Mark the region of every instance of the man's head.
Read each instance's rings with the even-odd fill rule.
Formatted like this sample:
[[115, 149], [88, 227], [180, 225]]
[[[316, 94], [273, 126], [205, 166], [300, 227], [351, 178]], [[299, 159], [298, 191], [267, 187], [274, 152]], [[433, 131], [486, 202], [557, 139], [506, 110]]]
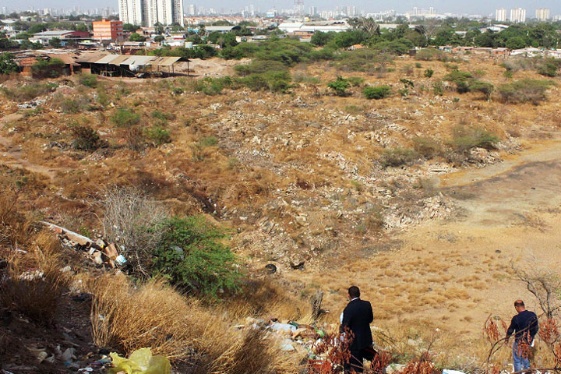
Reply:
[[525, 305], [523, 301], [519, 299], [514, 302], [514, 306], [517, 312], [519, 313], [525, 310]]
[[348, 290], [348, 294], [351, 299], [357, 298], [360, 297], [360, 291], [358, 287], [356, 286], [351, 286]]

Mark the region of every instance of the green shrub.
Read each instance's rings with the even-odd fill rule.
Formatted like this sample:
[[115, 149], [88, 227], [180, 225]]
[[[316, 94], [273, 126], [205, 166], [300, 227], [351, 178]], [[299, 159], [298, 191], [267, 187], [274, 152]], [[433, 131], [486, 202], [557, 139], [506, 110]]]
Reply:
[[399, 148], [385, 149], [383, 152], [379, 160], [382, 167], [396, 167], [404, 165], [408, 165], [412, 164], [419, 158], [419, 154], [415, 150], [411, 149], [404, 148], [398, 147]]
[[551, 58], [542, 61], [537, 68], [537, 72], [541, 75], [549, 77], [556, 77], [558, 72], [558, 70], [561, 64], [558, 60]]
[[456, 91], [459, 93], [465, 93], [469, 92], [469, 87], [468, 80], [472, 78], [472, 74], [468, 72], [465, 72], [457, 70], [453, 70], [445, 76], [443, 80], [452, 82], [456, 84]]
[[92, 88], [96, 88], [97, 86], [98, 81], [97, 80], [97, 76], [92, 74], [82, 74], [79, 79], [79, 82], [83, 85]]
[[434, 70], [430, 69], [426, 69], [424, 72], [424, 77], [429, 78], [431, 78], [433, 76], [434, 72]]
[[491, 83], [478, 80], [474, 79], [475, 80], [471, 80], [468, 84], [468, 87], [469, 91], [474, 92], [478, 92], [483, 93], [484, 96], [486, 100], [489, 100], [493, 91], [494, 91], [494, 87]]
[[460, 153], [464, 153], [470, 149], [478, 147], [490, 150], [496, 148], [495, 145], [499, 140], [497, 136], [480, 127], [471, 128], [466, 126], [456, 126], [453, 130], [453, 138], [451, 144], [454, 150]]
[[139, 123], [141, 118], [140, 115], [127, 108], [120, 108], [111, 116], [111, 120], [117, 127], [130, 127]]
[[382, 71], [386, 71], [388, 65], [394, 64], [395, 56], [390, 54], [373, 50], [369, 48], [357, 49], [359, 50], [340, 52], [335, 57], [335, 61], [331, 64], [341, 71], [346, 72], [357, 72], [374, 73]]
[[336, 95], [339, 96], [343, 97], [348, 95], [347, 89], [351, 86], [348, 80], [340, 76], [338, 76], [335, 81], [333, 81], [329, 82], [327, 86], [333, 90], [334, 90]]
[[436, 60], [441, 61], [447, 61], [448, 57], [445, 52], [434, 48], [427, 48], [419, 50], [418, 50], [415, 55], [415, 59], [417, 60], [426, 61]]
[[364, 82], [365, 79], [361, 77], [348, 77], [347, 80], [350, 84], [353, 87], [357, 87], [361, 86]]
[[156, 147], [166, 143], [171, 143], [171, 136], [169, 131], [161, 126], [156, 125], [149, 128], [145, 129], [145, 136], [152, 144], [152, 145]]
[[202, 217], [190, 217], [184, 218], [174, 217], [165, 221], [159, 229], [163, 234], [162, 239], [156, 248], [153, 270], [153, 275], [163, 275], [175, 286], [184, 291], [214, 297], [225, 291], [238, 291], [242, 274], [236, 268], [236, 258], [229, 248], [222, 244], [225, 233], [209, 223]]
[[10, 89], [3, 87], [0, 88], [6, 97], [10, 99], [18, 101], [18, 102], [31, 100], [51, 92], [56, 88], [56, 85], [37, 83], [33, 83], [25, 84], [15, 88]]
[[[291, 77], [286, 65], [278, 61], [262, 60], [252, 61], [251, 64], [235, 66], [235, 70], [240, 77], [234, 83], [244, 85], [253, 91], [268, 90], [272, 92], [284, 92], [290, 87]], [[220, 81], [221, 85], [225, 83], [224, 81]]]
[[39, 60], [31, 66], [32, 74], [34, 78], [54, 78], [58, 77], [62, 75], [65, 67], [65, 65], [63, 61], [57, 58], [51, 58], [53, 59], [45, 60], [41, 59]]
[[382, 99], [388, 97], [391, 93], [391, 87], [386, 85], [381, 85], [383, 86], [370, 86], [364, 87], [363, 92], [363, 93], [367, 99], [375, 99], [377, 100]]
[[546, 100], [546, 92], [549, 87], [554, 84], [553, 82], [540, 80], [526, 79], [522, 80], [500, 85], [497, 90], [502, 102], [509, 103], [525, 103], [529, 102], [537, 105], [541, 102]]
[[70, 114], [74, 114], [79, 113], [84, 109], [78, 100], [70, 99], [65, 99], [61, 102], [60, 107], [63, 113]]
[[207, 136], [209, 137], [202, 138], [199, 142], [200, 145], [204, 147], [214, 146], [218, 144], [218, 139], [214, 136]]
[[19, 68], [15, 60], [15, 56], [13, 54], [9, 53], [0, 53], [0, 74], [4, 74], [6, 75], [18, 72]]
[[109, 96], [107, 93], [106, 89], [102, 86], [98, 86], [96, 91], [97, 91], [96, 99], [98, 103], [99, 104], [103, 107], [106, 107], [110, 102]]

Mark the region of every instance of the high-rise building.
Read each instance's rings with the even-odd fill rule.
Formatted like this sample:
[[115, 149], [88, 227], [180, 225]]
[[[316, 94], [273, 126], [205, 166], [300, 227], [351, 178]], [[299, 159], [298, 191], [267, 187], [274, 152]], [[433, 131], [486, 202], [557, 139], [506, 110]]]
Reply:
[[502, 8], [500, 9], [496, 9], [495, 16], [495, 20], [499, 22], [506, 22], [507, 20], [507, 13], [506, 9]]
[[546, 8], [537, 8], [535, 12], [535, 16], [538, 21], [547, 21], [549, 18], [550, 20], [550, 9]]
[[158, 23], [165, 25], [170, 25], [176, 23], [184, 27], [183, 12], [183, 0], [119, 0], [119, 19], [125, 23], [129, 23], [135, 25], [151, 27]]
[[524, 23], [526, 20], [526, 9], [520, 8], [515, 8], [510, 10], [510, 21], [516, 23]]
[[119, 0], [119, 20], [123, 21], [123, 23], [135, 25], [139, 26], [143, 25], [143, 5], [141, 0]]

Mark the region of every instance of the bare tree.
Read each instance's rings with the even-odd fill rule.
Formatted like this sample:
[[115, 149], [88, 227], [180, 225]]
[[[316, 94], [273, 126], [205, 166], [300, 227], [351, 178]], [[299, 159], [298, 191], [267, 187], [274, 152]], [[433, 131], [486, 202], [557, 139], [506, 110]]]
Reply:
[[561, 293], [561, 279], [557, 273], [549, 269], [543, 268], [536, 266], [528, 266], [528, 270], [517, 268], [513, 266], [513, 268], [519, 280], [523, 282], [530, 293], [534, 295], [538, 302], [541, 309], [547, 318], [553, 318], [554, 314], [561, 308], [560, 291]]
[[148, 275], [151, 262], [152, 253], [161, 238], [161, 231], [156, 228], [167, 218], [167, 214], [163, 206], [147, 197], [136, 188], [128, 187], [112, 187], [106, 191], [104, 199], [102, 203], [105, 211], [103, 222], [104, 235], [106, 239], [117, 244], [120, 248], [120, 252], [127, 260], [135, 272], [139, 273], [144, 276]]

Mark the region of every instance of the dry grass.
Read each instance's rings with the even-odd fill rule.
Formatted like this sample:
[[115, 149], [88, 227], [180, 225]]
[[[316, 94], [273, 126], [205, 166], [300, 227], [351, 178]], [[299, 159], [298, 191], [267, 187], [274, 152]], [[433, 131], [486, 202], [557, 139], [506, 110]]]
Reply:
[[97, 346], [110, 347], [129, 353], [139, 348], [150, 347], [154, 354], [164, 355], [176, 362], [189, 361], [195, 373], [246, 373], [249, 366], [251, 373], [289, 373], [295, 364], [294, 358], [286, 357], [279, 352], [277, 344], [257, 330], [236, 331], [230, 327], [232, 318], [248, 313], [241, 305], [224, 307], [230, 312], [225, 313], [222, 308], [211, 308], [203, 306], [199, 301], [182, 296], [161, 281], [154, 281], [135, 288], [124, 276], [107, 276], [87, 280], [88, 289], [93, 295], [92, 311], [91, 316], [93, 337]]
[[16, 250], [10, 251], [5, 257], [8, 263], [7, 277], [0, 282], [0, 303], [9, 309], [14, 310], [27, 316], [38, 323], [50, 324], [57, 314], [62, 294], [67, 288], [69, 280], [68, 274], [62, 272], [61, 248], [59, 242], [48, 233], [42, 231], [34, 238], [33, 243], [28, 246], [26, 251]]

